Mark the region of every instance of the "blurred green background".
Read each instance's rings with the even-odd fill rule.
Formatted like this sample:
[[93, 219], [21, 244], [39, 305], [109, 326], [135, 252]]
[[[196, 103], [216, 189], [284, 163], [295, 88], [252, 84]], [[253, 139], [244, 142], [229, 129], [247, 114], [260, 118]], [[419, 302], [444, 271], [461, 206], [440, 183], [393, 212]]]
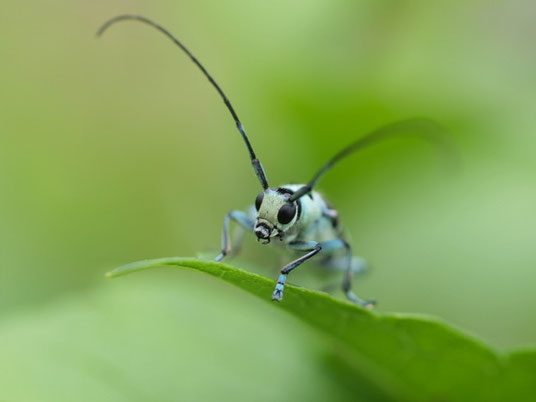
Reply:
[[[305, 181], [334, 152], [367, 131], [394, 120], [422, 115], [442, 123], [449, 129], [463, 159], [463, 171], [456, 175], [442, 169], [433, 148], [413, 141], [382, 144], [342, 163], [321, 182], [320, 188], [338, 208], [355, 250], [373, 265], [370, 274], [356, 285], [357, 294], [379, 299], [378, 311], [417, 312], [437, 316], [502, 350], [536, 343], [536, 334], [536, 193], [534, 148], [536, 144], [536, 54], [534, 47], [536, 4], [527, 0], [499, 1], [243, 1], [31, 1], [3, 0], [0, 10], [0, 215], [0, 282], [1, 400], [70, 400], [83, 388], [86, 400], [178, 400], [220, 400], [239, 396], [246, 400], [274, 400], [285, 389], [283, 400], [346, 398], [355, 391], [331, 370], [325, 343], [275, 307], [216, 280], [193, 273], [170, 270], [153, 271], [115, 281], [105, 280], [103, 273], [114, 266], [147, 257], [217, 255], [224, 213], [251, 205], [260, 189], [240, 138], [222, 102], [189, 60], [159, 34], [138, 23], [121, 23], [97, 41], [93, 33], [108, 17], [127, 12], [143, 14], [169, 28], [196, 54], [228, 94], [244, 124], [273, 185]], [[247, 238], [237, 266], [275, 277], [279, 259], [276, 252]], [[305, 265], [290, 282], [319, 287], [318, 271]]]

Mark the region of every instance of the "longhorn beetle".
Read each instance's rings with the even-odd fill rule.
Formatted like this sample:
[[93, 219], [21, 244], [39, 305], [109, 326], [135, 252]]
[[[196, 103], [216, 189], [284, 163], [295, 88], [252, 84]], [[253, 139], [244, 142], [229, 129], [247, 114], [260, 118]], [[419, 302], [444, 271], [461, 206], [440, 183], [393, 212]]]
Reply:
[[433, 142], [443, 142], [437, 134], [442, 128], [431, 121], [423, 119], [411, 119], [390, 124], [379, 128], [345, 147], [331, 158], [313, 177], [307, 184], [291, 184], [278, 187], [270, 187], [263, 167], [256, 155], [244, 128], [235, 110], [224, 92], [195, 56], [174, 36], [166, 29], [146, 17], [135, 15], [120, 15], [109, 20], [97, 31], [97, 36], [101, 35], [112, 25], [119, 21], [132, 20], [142, 22], [158, 30], [166, 36], [186, 54], [201, 71], [217, 91], [228, 109], [245, 144], [255, 173], [262, 187], [262, 192], [256, 197], [255, 206], [248, 213], [236, 210], [229, 212], [224, 219], [221, 253], [214, 259], [221, 262], [231, 251], [229, 236], [229, 225], [231, 220], [247, 230], [254, 233], [261, 244], [269, 244], [272, 239], [277, 239], [290, 249], [305, 253], [282, 268], [272, 295], [273, 302], [282, 300], [287, 277], [291, 271], [318, 254], [326, 256], [321, 260], [324, 265], [334, 267], [344, 267], [345, 273], [342, 288], [349, 300], [365, 308], [371, 308], [375, 301], [359, 299], [351, 290], [353, 273], [358, 270], [359, 259], [352, 257], [351, 247], [343, 237], [339, 224], [337, 211], [330, 206], [319, 193], [313, 190], [321, 177], [331, 168], [341, 160], [356, 151], [382, 140], [406, 133], [420, 135]]

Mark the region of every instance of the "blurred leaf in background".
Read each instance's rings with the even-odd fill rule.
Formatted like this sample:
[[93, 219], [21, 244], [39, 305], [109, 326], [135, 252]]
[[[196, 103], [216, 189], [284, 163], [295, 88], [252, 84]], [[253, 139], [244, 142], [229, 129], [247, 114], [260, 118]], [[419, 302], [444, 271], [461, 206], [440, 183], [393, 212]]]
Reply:
[[[50, 389], [50, 395], [32, 396], [28, 384], [45, 374], [67, 387], [69, 375], [86, 375], [87, 385], [71, 386], [72, 393], [84, 388], [87, 400], [116, 400], [104, 379], [133, 365], [154, 373], [174, 372], [152, 387], [174, 401], [170, 394], [200, 382], [203, 367], [231, 367], [223, 343], [211, 346], [199, 333], [220, 333], [250, 348], [236, 356], [230, 372], [251, 374], [247, 387], [266, 390], [269, 401], [281, 377], [274, 374], [282, 346], [287, 358], [280, 365], [303, 376], [281, 385], [291, 400], [335, 394], [341, 385], [315, 359], [325, 351], [324, 343], [279, 312], [229, 288], [184, 273], [143, 275], [139, 286], [105, 282], [102, 273], [112, 266], [144, 258], [217, 251], [224, 213], [251, 205], [259, 189], [242, 144], [222, 103], [188, 59], [157, 34], [140, 25], [122, 25], [98, 42], [93, 36], [99, 24], [114, 15], [131, 11], [153, 18], [179, 36], [205, 64], [234, 102], [273, 184], [304, 181], [336, 150], [378, 125], [413, 116], [429, 117], [447, 126], [460, 148], [465, 168], [458, 179], [442, 173], [430, 148], [413, 143], [381, 145], [344, 162], [323, 181], [320, 188], [337, 207], [356, 250], [373, 264], [371, 274], [357, 286], [359, 293], [377, 297], [380, 311], [417, 312], [438, 316], [479, 336], [501, 350], [535, 344], [536, 222], [535, 160], [536, 96], [534, 37], [536, 5], [527, 0], [503, 2], [401, 1], [298, 1], [294, 2], [198, 1], [19, 2], [4, 0], [0, 8], [0, 187], [0, 331], [14, 354], [0, 365], [1, 378], [17, 384], [24, 399], [57, 400], [64, 389]], [[171, 324], [165, 338], [155, 340], [155, 359], [142, 358], [153, 349], [135, 338], [114, 348], [119, 364], [108, 373], [87, 374], [79, 365], [91, 366], [97, 349], [107, 340], [97, 327], [110, 336], [150, 329], [161, 334], [167, 320], [178, 321], [189, 314], [194, 318], [183, 321], [184, 333]], [[119, 328], [126, 306], [152, 302], [160, 287], [172, 312], [152, 321], [148, 310], [131, 331]], [[272, 275], [278, 263], [276, 253], [248, 239], [238, 265]], [[61, 358], [71, 351], [58, 335], [80, 325], [80, 364], [70, 368]], [[244, 383], [239, 375], [226, 377], [206, 400], [228, 397]], [[37, 354], [24, 347], [39, 335], [59, 340], [56, 348]], [[198, 369], [168, 363], [184, 350], [197, 356]], [[297, 272], [292, 281], [304, 285], [316, 275], [312, 265]], [[26, 369], [26, 378], [7, 377], [14, 362]], [[298, 342], [281, 346], [274, 340], [281, 332]]]

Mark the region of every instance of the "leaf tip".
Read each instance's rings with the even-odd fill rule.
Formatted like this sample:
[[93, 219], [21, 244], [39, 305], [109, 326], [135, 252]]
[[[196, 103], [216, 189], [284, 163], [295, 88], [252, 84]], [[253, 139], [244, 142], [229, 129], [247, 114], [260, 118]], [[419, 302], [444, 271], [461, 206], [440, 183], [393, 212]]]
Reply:
[[107, 278], [113, 278], [113, 272], [111, 271], [107, 272], [105, 274], [106, 279]]

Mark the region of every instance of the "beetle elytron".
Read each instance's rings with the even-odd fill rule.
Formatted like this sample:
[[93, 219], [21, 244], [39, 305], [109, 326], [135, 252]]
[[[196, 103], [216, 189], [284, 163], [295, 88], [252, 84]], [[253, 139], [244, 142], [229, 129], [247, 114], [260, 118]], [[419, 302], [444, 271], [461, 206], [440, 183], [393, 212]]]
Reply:
[[343, 290], [350, 301], [370, 309], [375, 301], [359, 299], [351, 290], [352, 279], [358, 260], [353, 258], [350, 245], [345, 241], [338, 223], [338, 214], [314, 189], [317, 182], [329, 169], [339, 161], [357, 150], [384, 139], [409, 131], [435, 129], [433, 122], [418, 119], [402, 121], [385, 126], [359, 139], [343, 149], [327, 162], [313, 177], [307, 184], [298, 184], [286, 185], [276, 188], [270, 187], [265, 172], [233, 107], [223, 91], [203, 66], [184, 45], [162, 26], [142, 16], [134, 15], [120, 15], [106, 22], [97, 33], [98, 37], [113, 24], [120, 21], [133, 20], [145, 23], [160, 31], [170, 39], [189, 56], [218, 92], [232, 116], [247, 148], [254, 171], [262, 187], [262, 192], [256, 197], [255, 208], [248, 213], [240, 211], [232, 211], [225, 216], [222, 239], [222, 252], [214, 261], [221, 261], [231, 252], [229, 237], [229, 224], [231, 220], [255, 234], [258, 241], [267, 244], [273, 239], [277, 239], [292, 250], [304, 252], [302, 256], [286, 265], [282, 268], [272, 295], [272, 300], [279, 301], [283, 298], [284, 287], [289, 273], [303, 263], [318, 254], [326, 256], [321, 260], [325, 265], [344, 268]]

